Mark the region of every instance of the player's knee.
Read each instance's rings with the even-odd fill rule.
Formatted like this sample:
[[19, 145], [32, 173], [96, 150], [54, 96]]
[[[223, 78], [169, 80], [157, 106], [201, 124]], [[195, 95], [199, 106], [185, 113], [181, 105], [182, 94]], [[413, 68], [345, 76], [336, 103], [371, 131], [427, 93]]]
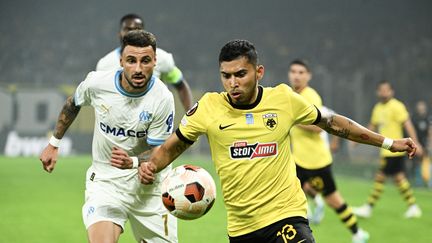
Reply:
[[117, 243], [117, 242], [122, 231], [122, 228], [118, 225], [114, 224], [113, 222], [107, 221], [103, 221], [92, 224], [88, 229], [88, 239], [89, 243]]
[[335, 191], [334, 191], [326, 196], [325, 195], [325, 200], [328, 205], [332, 208], [334, 209], [338, 209], [344, 205], [345, 203], [345, 202], [340, 194], [336, 189]]

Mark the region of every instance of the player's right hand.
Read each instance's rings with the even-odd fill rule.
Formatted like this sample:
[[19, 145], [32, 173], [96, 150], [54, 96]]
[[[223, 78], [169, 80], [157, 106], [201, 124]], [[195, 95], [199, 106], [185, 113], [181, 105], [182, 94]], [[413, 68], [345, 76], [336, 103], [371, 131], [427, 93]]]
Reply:
[[39, 159], [42, 163], [43, 167], [43, 169], [49, 173], [51, 173], [54, 169], [55, 165], [57, 161], [58, 152], [58, 148], [53, 146], [50, 144], [49, 143], [42, 152]]
[[149, 162], [144, 162], [142, 163], [141, 163], [138, 169], [138, 172], [141, 183], [146, 184], [151, 184], [154, 182], [155, 178], [155, 174], [156, 168], [153, 163]]
[[404, 138], [400, 139], [395, 139], [390, 149], [390, 151], [395, 152], [406, 152], [408, 153], [408, 157], [411, 159], [414, 157], [418, 148], [419, 147], [415, 144], [411, 138]]

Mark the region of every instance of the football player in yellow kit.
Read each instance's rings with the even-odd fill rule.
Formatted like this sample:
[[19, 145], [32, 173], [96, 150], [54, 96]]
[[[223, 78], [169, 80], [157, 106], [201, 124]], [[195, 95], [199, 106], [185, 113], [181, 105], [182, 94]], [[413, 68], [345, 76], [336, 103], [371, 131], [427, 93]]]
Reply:
[[[332, 156], [328, 145], [321, 135], [322, 129], [316, 126], [306, 125], [297, 125], [291, 129], [292, 152], [297, 168], [297, 175], [302, 185], [303, 190], [313, 198], [322, 193], [324, 199], [329, 206], [334, 209], [344, 224], [348, 227], [352, 234], [352, 243], [358, 243], [366, 242], [369, 238], [369, 234], [365, 231], [359, 228], [356, 216], [353, 214], [352, 209], [346, 202], [337, 189], [331, 168], [332, 160]], [[322, 114], [324, 114], [322, 107], [322, 100], [318, 93], [309, 85], [312, 75], [308, 62], [298, 59], [291, 62], [288, 73], [288, 79], [294, 91], [299, 94], [311, 103], [320, 109]], [[319, 223], [324, 213], [323, 208], [316, 207], [311, 222]]]
[[[392, 177], [401, 194], [408, 206], [404, 216], [407, 218], [419, 218], [422, 214], [420, 207], [418, 206], [409, 182], [405, 174], [405, 152], [392, 153], [388, 150], [382, 149], [380, 154], [381, 160], [381, 166], [376, 174], [372, 192], [369, 197], [367, 203], [358, 208], [354, 208], [354, 213], [360, 217], [368, 218], [371, 217], [373, 208], [383, 191], [385, 181], [388, 176]], [[422, 147], [417, 141], [417, 137], [415, 129], [412, 123], [408, 112], [404, 104], [400, 101], [394, 98], [394, 91], [391, 85], [388, 81], [381, 81], [377, 88], [377, 95], [380, 101], [373, 108], [369, 129], [373, 130], [377, 130], [384, 135], [394, 139], [403, 137], [404, 128], [409, 136], [413, 138], [415, 142], [419, 145], [419, 155], [422, 154]]]
[[306, 198], [296, 174], [295, 164], [290, 151], [289, 130], [296, 124], [310, 125], [314, 124], [331, 133], [358, 142], [378, 146], [385, 146], [393, 151], [407, 151], [412, 157], [416, 150], [416, 146], [410, 138], [390, 140], [365, 128], [345, 117], [338, 115], [322, 116], [317, 108], [284, 84], [273, 87], [263, 87], [257, 84], [264, 74], [264, 66], [259, 64], [256, 50], [253, 44], [246, 40], [233, 40], [224, 45], [219, 54], [219, 70], [222, 83], [226, 92], [216, 93], [206, 93], [194, 107], [184, 116], [178, 129], [168, 140], [155, 151], [147, 161], [140, 161], [139, 174], [142, 183], [149, 184], [158, 179], [158, 172], [169, 164], [189, 147], [200, 135], [207, 134], [214, 163], [221, 182], [228, 221], [228, 233], [230, 242], [315, 242], [306, 218]]

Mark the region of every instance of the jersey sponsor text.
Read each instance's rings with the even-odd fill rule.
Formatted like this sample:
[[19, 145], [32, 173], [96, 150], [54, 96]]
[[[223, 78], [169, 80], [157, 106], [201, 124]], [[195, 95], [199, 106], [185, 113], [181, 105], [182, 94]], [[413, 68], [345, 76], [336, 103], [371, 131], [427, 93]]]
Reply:
[[232, 147], [231, 145], [230, 148], [230, 155], [232, 159], [240, 159], [247, 158], [251, 159], [255, 158], [268, 157], [272, 156], [277, 155], [277, 143], [274, 142], [270, 143], [263, 143], [247, 144], [247, 142], [235, 142]]
[[115, 136], [132, 137], [141, 138], [146, 136], [146, 131], [139, 131], [129, 130], [119, 127], [111, 127], [108, 125], [101, 122], [100, 123], [100, 129], [104, 132], [108, 134], [111, 134]]

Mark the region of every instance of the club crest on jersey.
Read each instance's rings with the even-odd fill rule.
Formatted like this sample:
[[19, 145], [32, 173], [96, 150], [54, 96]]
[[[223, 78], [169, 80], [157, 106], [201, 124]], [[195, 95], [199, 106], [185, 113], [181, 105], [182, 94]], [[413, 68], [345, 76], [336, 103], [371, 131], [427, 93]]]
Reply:
[[278, 151], [277, 150], [277, 144], [276, 142], [266, 143], [260, 143], [258, 142], [254, 144], [248, 144], [248, 143], [244, 141], [240, 141], [238, 142], [234, 142], [232, 146], [230, 146], [230, 155], [232, 159], [252, 159], [256, 158], [269, 157], [277, 155]]
[[152, 113], [149, 113], [148, 111], [144, 111], [140, 113], [139, 118], [140, 122], [147, 122], [151, 121], [152, 117]]
[[267, 113], [267, 114], [262, 115], [264, 124], [268, 129], [274, 131], [277, 126], [278, 122], [277, 115], [276, 113]]

